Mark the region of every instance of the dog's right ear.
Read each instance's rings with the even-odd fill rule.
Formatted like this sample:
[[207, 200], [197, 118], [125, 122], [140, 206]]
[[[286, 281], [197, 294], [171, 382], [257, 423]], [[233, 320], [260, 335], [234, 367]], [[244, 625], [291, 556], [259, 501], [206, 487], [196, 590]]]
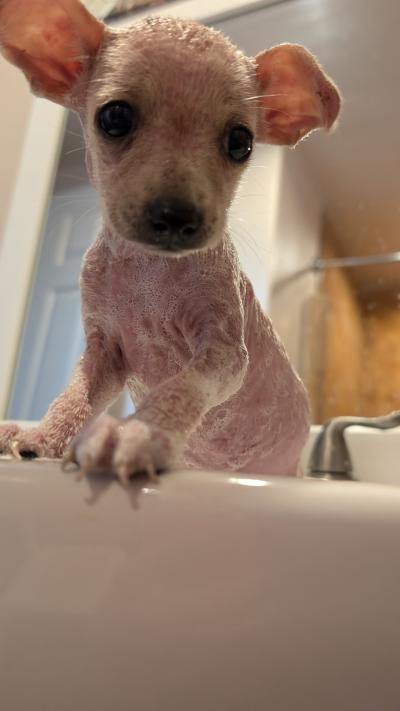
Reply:
[[326, 75], [313, 55], [302, 46], [294, 44], [280, 44], [256, 55], [256, 73], [260, 97], [260, 112], [257, 139], [262, 142], [292, 146], [312, 131], [319, 128], [330, 129], [338, 119], [341, 103], [341, 98], [338, 90], [334, 84]]
[[0, 48], [5, 58], [20, 68], [29, 80], [33, 92], [67, 106], [72, 105], [73, 90], [79, 77], [95, 56], [102, 42], [105, 29], [104, 24], [91, 15], [78, 0], [0, 0]]

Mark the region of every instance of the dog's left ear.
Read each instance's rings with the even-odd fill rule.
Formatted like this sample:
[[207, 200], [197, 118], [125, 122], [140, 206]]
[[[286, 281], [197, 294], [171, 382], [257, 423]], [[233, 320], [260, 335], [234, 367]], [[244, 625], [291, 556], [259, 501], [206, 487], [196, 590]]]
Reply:
[[0, 49], [4, 56], [23, 71], [35, 93], [67, 106], [72, 103], [72, 94], [78, 79], [82, 72], [96, 54], [103, 40], [105, 25], [92, 16], [78, 0], [0, 0]]
[[300, 45], [288, 44], [281, 44], [257, 55], [255, 59], [260, 106], [257, 135], [257, 140], [273, 144], [293, 146], [311, 131], [320, 128], [330, 129], [338, 117], [341, 102], [340, 95], [335, 85], [325, 74], [313, 55]]

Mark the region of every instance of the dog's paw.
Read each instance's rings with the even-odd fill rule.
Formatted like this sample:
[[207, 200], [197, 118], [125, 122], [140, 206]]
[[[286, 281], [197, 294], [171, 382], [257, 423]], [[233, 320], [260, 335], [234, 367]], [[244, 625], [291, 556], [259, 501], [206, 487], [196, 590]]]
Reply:
[[151, 478], [155, 478], [158, 472], [167, 470], [171, 466], [174, 452], [174, 448], [170, 436], [163, 431], [137, 419], [122, 420], [111, 416], [104, 416], [89, 424], [72, 442], [64, 458], [65, 466], [71, 461], [79, 466], [81, 478], [90, 473], [110, 472], [115, 474], [123, 485], [127, 485], [131, 476], [140, 473], [147, 473]]
[[17, 424], [9, 422], [11, 423], [6, 423], [0, 426], [0, 454], [11, 454], [10, 445], [16, 438], [21, 431], [21, 428]]
[[123, 484], [128, 483], [130, 475], [137, 473], [147, 473], [150, 478], [155, 478], [160, 471], [164, 471], [169, 468], [172, 462], [172, 441], [165, 432], [139, 420], [132, 419], [124, 424], [119, 434], [119, 440], [114, 452], [112, 463], [114, 472]]
[[62, 456], [63, 452], [62, 441], [58, 442], [56, 438], [51, 438], [38, 427], [25, 430], [18, 429], [8, 441], [8, 452], [18, 459], [32, 459], [45, 457], [48, 458], [58, 458]]

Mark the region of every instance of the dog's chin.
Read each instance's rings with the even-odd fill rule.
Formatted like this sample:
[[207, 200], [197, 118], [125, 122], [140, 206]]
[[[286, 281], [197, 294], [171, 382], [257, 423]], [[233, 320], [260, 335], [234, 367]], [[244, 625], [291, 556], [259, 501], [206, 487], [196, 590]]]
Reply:
[[188, 256], [205, 252], [216, 247], [220, 243], [220, 238], [215, 235], [208, 235], [202, 238], [201, 242], [191, 247], [170, 246], [162, 247], [149, 241], [146, 237], [136, 233], [134, 237], [125, 234], [124, 239], [128, 242], [140, 252], [148, 255], [157, 256], [170, 259], [181, 259]]

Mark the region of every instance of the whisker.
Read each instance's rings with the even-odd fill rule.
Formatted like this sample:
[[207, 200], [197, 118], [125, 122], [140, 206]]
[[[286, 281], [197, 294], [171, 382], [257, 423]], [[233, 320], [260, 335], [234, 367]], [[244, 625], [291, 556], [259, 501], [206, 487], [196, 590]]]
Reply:
[[76, 204], [76, 201], [74, 200], [70, 200], [70, 201], [63, 203], [59, 203], [52, 207], [52, 210], [55, 211], [59, 210], [63, 208], [71, 206]]
[[244, 245], [245, 248], [247, 248], [247, 243], [246, 241], [240, 233], [238, 233], [234, 227], [230, 226], [230, 233], [233, 239], [234, 244], [236, 244], [242, 246]]
[[72, 180], [75, 180], [79, 182], [83, 182], [87, 184], [88, 185], [90, 185], [90, 182], [88, 178], [73, 175], [65, 173], [57, 173], [57, 176], [60, 177]]
[[265, 194], [265, 190], [261, 191], [263, 192], [257, 193], [249, 193], [243, 194], [238, 192], [235, 196], [235, 201], [237, 200], [241, 200], [249, 198], [262, 198]]
[[241, 244], [245, 249], [249, 249], [256, 258], [260, 260], [260, 256], [257, 252], [257, 250], [248, 233], [244, 235], [239, 232], [236, 228], [231, 227], [231, 231], [238, 244]]
[[241, 222], [240, 228], [245, 233], [241, 236], [236, 227], [231, 226], [232, 233], [238, 236], [240, 235], [244, 241], [241, 242], [251, 250], [254, 256], [258, 259], [260, 259], [260, 252], [265, 255], [269, 252], [266, 248], [257, 242], [251, 232], [247, 229], [246, 225], [247, 221], [243, 218], [235, 218], [235, 222]]
[[89, 208], [83, 213], [74, 221], [73, 226], [74, 227], [86, 216], [92, 212], [97, 211], [99, 214], [99, 218], [100, 216], [100, 212], [97, 207], [98, 206], [93, 206]]
[[285, 93], [271, 93], [269, 94], [257, 95], [249, 97], [244, 98], [242, 102], [256, 100], [264, 98], [274, 97], [281, 96], [286, 96], [289, 94]]
[[86, 148], [85, 144], [84, 146], [72, 149], [69, 149], [71, 150], [65, 152], [64, 155], [66, 156], [76, 152], [85, 150]]
[[60, 194], [54, 194], [51, 199], [53, 200], [60, 199], [64, 199], [71, 198], [73, 202], [74, 201], [78, 200], [82, 201], [83, 200], [87, 201], [89, 199], [87, 195], [83, 196], [76, 195], [72, 194], [71, 195], [65, 194], [66, 195]]
[[275, 107], [267, 106], [265, 106], [262, 108], [271, 109], [276, 112], [280, 113], [289, 117], [290, 118], [295, 118], [300, 117], [309, 116], [310, 114], [306, 112], [297, 112], [295, 113], [283, 110], [284, 109], [279, 109]]
[[251, 171], [249, 170], [263, 169], [267, 169], [271, 166], [264, 165], [261, 165], [251, 164], [251, 162], [247, 169], [247, 172]]
[[71, 129], [67, 129], [63, 132], [66, 134], [68, 134], [78, 138], [82, 139], [83, 137], [81, 133], [77, 133], [70, 130]]

